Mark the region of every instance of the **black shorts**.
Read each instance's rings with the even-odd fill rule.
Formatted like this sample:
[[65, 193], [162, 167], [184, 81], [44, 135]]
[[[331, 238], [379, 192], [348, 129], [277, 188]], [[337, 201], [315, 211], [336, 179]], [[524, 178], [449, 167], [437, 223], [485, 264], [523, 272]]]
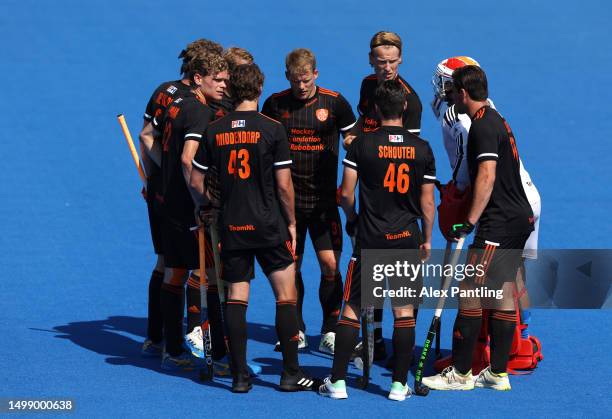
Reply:
[[274, 247], [234, 250], [222, 250], [221, 254], [222, 268], [222, 277], [225, 282], [233, 283], [249, 281], [254, 278], [254, 260], [256, 257], [259, 264], [266, 276], [270, 275], [272, 272], [283, 269], [295, 262], [295, 256], [291, 248], [291, 242], [287, 241]]
[[161, 228], [162, 236], [162, 246], [165, 264], [167, 268], [198, 269], [199, 265], [198, 238], [198, 231], [190, 231], [190, 227], [182, 225], [164, 217]]
[[163, 254], [162, 235], [162, 220], [163, 218], [159, 208], [160, 204], [157, 199], [157, 194], [160, 193], [161, 187], [161, 175], [157, 175], [150, 176], [147, 181], [147, 193], [146, 198], [149, 222], [153, 246], [155, 254]]
[[297, 237], [296, 254], [301, 256], [304, 252], [307, 231], [309, 232], [315, 251], [327, 250], [342, 251], [342, 225], [338, 209], [335, 205], [334, 207], [309, 209], [296, 209], [296, 221]]
[[[359, 243], [354, 250], [349, 263], [346, 276], [343, 297], [343, 301], [354, 306], [361, 307], [361, 301], [362, 289], [372, 290], [374, 286], [382, 286], [382, 284], [376, 284], [372, 281], [362, 287], [361, 276], [361, 251]], [[400, 242], [395, 242], [392, 250], [405, 249], [418, 249], [422, 241], [422, 235], [418, 223], [414, 222], [406, 229], [412, 233], [407, 238], [402, 238]], [[418, 301], [413, 299], [409, 300], [398, 300], [392, 300], [392, 304], [401, 303], [398, 305], [418, 304]], [[422, 277], [417, 282], [411, 283], [409, 287], [417, 289], [422, 282]], [[418, 264], [418, 261], [413, 262]]]
[[476, 236], [473, 243], [470, 246], [468, 256], [468, 264], [472, 265], [477, 267], [475, 276], [467, 279], [472, 280], [476, 278], [481, 279], [483, 275], [485, 279], [484, 285], [490, 288], [500, 289], [504, 282], [515, 282], [517, 271], [521, 263], [523, 250], [529, 234], [519, 236], [491, 237]]

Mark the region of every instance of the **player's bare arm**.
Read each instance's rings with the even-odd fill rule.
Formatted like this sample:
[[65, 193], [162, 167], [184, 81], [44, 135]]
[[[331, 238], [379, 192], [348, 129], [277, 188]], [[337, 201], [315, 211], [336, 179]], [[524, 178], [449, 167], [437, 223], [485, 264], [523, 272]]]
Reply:
[[495, 181], [497, 162], [490, 160], [479, 162], [477, 175], [474, 184], [473, 198], [470, 210], [468, 214], [468, 220], [473, 226], [477, 223], [489, 202]]
[[193, 170], [193, 166], [192, 162], [198, 148], [200, 142], [191, 140], [187, 140], [184, 145], [183, 150], [181, 157], [182, 171], [186, 184], [189, 190], [193, 200], [197, 203], [201, 200], [202, 194], [198, 194], [198, 191], [191, 187], [191, 177]]
[[424, 240], [423, 244], [421, 245], [421, 249], [426, 250], [431, 249], [431, 245], [432, 231], [435, 218], [435, 210], [434, 187], [434, 183], [429, 183], [421, 185], [421, 192], [420, 203], [423, 215], [422, 218], [422, 228]]
[[161, 167], [161, 149], [158, 144], [155, 148], [156, 143], [153, 136], [154, 129], [152, 123], [145, 121], [142, 129], [139, 135], [139, 139], [141, 152], [147, 173], [150, 173], [152, 168], [150, 165], [153, 163], [159, 167]]
[[355, 210], [355, 190], [358, 179], [358, 174], [356, 170], [345, 167], [343, 173], [343, 177], [341, 187], [340, 204], [345, 214], [348, 222], [352, 221], [356, 218], [357, 214]]
[[278, 196], [280, 200], [282, 210], [288, 224], [288, 227], [292, 242], [293, 249], [296, 249], [296, 229], [295, 206], [295, 200], [293, 184], [291, 176], [291, 170], [287, 168], [276, 170], [275, 174]]

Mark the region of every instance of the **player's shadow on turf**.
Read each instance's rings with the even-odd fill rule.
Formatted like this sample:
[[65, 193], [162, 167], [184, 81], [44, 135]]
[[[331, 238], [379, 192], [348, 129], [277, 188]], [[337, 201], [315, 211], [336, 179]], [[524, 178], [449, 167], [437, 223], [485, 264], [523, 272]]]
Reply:
[[[148, 358], [141, 356], [141, 349], [144, 338], [148, 319], [128, 316], [111, 316], [104, 320], [78, 321], [53, 327], [53, 329], [31, 328], [31, 330], [54, 334], [54, 337], [68, 340], [78, 346], [106, 357], [105, 362], [112, 365], [127, 365], [150, 370], [163, 374], [187, 378], [200, 383], [198, 372], [171, 372], [160, 369], [160, 358], [156, 357]], [[256, 323], [249, 323], [248, 327], [249, 339], [256, 340], [263, 343], [269, 343], [270, 354], [274, 354], [273, 349], [276, 338], [275, 326]], [[277, 353], [277, 358], [263, 358], [262, 374], [278, 375], [282, 369], [281, 353]], [[231, 388], [231, 379], [225, 378], [220, 380], [202, 382], [206, 385], [227, 389]], [[266, 387], [277, 388], [277, 383], [266, 382], [256, 377], [254, 384]], [[314, 375], [319, 373], [316, 368], [307, 367], [309, 372]]]

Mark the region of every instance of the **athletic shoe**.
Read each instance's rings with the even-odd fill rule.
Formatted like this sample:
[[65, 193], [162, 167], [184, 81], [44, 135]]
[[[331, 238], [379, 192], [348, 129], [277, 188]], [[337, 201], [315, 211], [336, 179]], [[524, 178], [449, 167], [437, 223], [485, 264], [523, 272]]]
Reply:
[[[303, 331], [299, 331], [298, 350], [303, 350], [307, 348], [308, 344], [305, 333]], [[280, 342], [278, 340], [275, 345], [274, 351], [277, 352], [281, 352], [280, 346]]]
[[163, 350], [163, 343], [154, 343], [151, 339], [146, 339], [143, 344], [141, 351], [141, 355], [144, 357], [161, 357]]
[[423, 378], [422, 383], [431, 389], [438, 390], [470, 390], [474, 389], [474, 382], [471, 374], [471, 370], [465, 375], [459, 373], [453, 366], [449, 366], [439, 374], [432, 376]]
[[177, 356], [172, 356], [169, 354], [164, 352], [162, 359], [161, 368], [168, 371], [190, 371], [205, 365], [202, 359], [193, 356], [189, 351], [185, 351]]
[[189, 334], [185, 335], [185, 343], [191, 352], [195, 357], [201, 358], [205, 357], [203, 346], [203, 337], [201, 327], [197, 325]]
[[329, 397], [333, 399], [347, 399], [348, 397], [345, 380], [339, 380], [334, 383], [331, 381], [331, 377], [326, 377], [321, 385], [319, 386], [318, 391], [319, 394], [325, 397]]
[[411, 396], [412, 392], [410, 388], [407, 384], [403, 385], [399, 382], [396, 381], [392, 382], [390, 391], [387, 399], [398, 401], [404, 401], [406, 398]]
[[316, 379], [310, 377], [300, 370], [296, 375], [290, 375], [284, 371], [281, 376], [280, 385], [280, 390], [289, 392], [304, 391], [312, 391], [319, 387]]
[[507, 373], [496, 374], [491, 371], [491, 367], [490, 366], [482, 370], [476, 378], [474, 382], [475, 387], [484, 388], [488, 388], [501, 391], [507, 391], [511, 390], [511, 387], [508, 375]]
[[239, 375], [233, 379], [232, 384], [232, 392], [237, 393], [245, 393], [249, 392], [252, 388], [252, 385], [250, 377], [245, 377], [241, 375]]
[[335, 344], [335, 336], [336, 336], [335, 332], [326, 332], [321, 338], [319, 346], [319, 352], [326, 353], [332, 355], [334, 354]]

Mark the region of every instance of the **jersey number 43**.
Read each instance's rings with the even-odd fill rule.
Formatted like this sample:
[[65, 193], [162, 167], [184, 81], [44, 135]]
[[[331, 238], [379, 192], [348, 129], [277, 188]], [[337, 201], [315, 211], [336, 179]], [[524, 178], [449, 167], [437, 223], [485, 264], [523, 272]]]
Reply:
[[228, 165], [228, 173], [234, 175], [234, 177], [238, 176], [242, 179], [247, 179], [250, 175], [251, 171], [249, 163], [249, 153], [247, 149], [242, 149], [238, 150], [231, 150]]

